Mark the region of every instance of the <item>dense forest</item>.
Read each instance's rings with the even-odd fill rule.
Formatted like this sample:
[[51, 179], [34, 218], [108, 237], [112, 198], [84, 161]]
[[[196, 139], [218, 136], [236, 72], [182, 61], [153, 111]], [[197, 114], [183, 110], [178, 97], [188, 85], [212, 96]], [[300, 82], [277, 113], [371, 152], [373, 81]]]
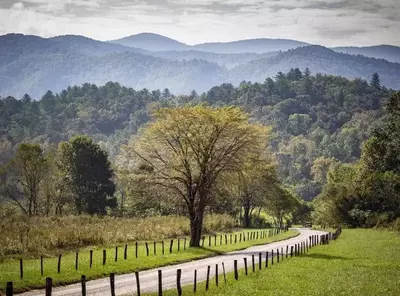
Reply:
[[311, 200], [320, 193], [326, 181], [325, 176], [331, 165], [337, 162], [352, 163], [360, 159], [362, 143], [371, 136], [373, 129], [379, 124], [385, 113], [383, 107], [393, 91], [380, 86], [379, 77], [376, 73], [370, 82], [359, 79], [351, 80], [341, 77], [317, 74], [312, 76], [307, 68], [304, 72], [292, 68], [288, 73], [278, 73], [275, 79], [268, 78], [262, 83], [242, 82], [238, 88], [228, 83], [217, 86], [202, 94], [198, 94], [194, 91], [188, 95], [174, 96], [168, 89], [151, 91], [146, 89], [136, 90], [110, 82], [101, 87], [91, 84], [69, 87], [57, 94], [48, 91], [40, 101], [34, 101], [28, 94], [19, 99], [11, 97], [1, 98], [0, 105], [1, 164], [5, 164], [12, 156], [19, 143], [28, 142], [40, 143], [48, 150], [55, 144], [69, 139], [73, 136], [83, 134], [89, 135], [104, 149], [108, 152], [112, 163], [120, 153], [120, 147], [136, 134], [139, 128], [151, 120], [151, 113], [158, 108], [204, 103], [214, 106], [234, 105], [240, 107], [251, 115], [251, 120], [273, 126], [273, 136], [270, 142], [270, 149], [276, 156], [278, 164], [278, 172], [284, 183], [291, 187], [305, 200]]

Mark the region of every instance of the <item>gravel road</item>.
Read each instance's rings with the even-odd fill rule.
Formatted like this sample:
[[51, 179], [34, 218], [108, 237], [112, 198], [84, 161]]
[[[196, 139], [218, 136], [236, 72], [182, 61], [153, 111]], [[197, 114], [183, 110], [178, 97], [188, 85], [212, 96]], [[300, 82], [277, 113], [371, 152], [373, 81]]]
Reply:
[[[176, 288], [176, 279], [177, 269], [182, 269], [182, 275], [181, 280], [182, 286], [193, 283], [194, 270], [197, 270], [197, 278], [198, 282], [206, 280], [207, 266], [211, 266], [211, 271], [210, 275], [214, 278], [216, 265], [218, 264], [220, 282], [223, 282], [222, 267], [222, 263], [224, 263], [226, 273], [230, 272], [234, 270], [234, 260], [238, 260], [238, 268], [244, 268], [244, 258], [247, 258], [249, 270], [251, 273], [252, 259], [252, 255], [255, 255], [256, 268], [258, 268], [259, 253], [262, 252], [262, 260], [265, 261], [265, 252], [269, 251], [269, 255], [273, 249], [275, 257], [277, 248], [281, 253], [282, 247], [285, 255], [287, 246], [291, 247], [298, 243], [305, 242], [312, 235], [321, 235], [326, 232], [312, 230], [303, 228], [296, 229], [301, 233], [296, 237], [282, 241], [259, 246], [255, 246], [244, 250], [236, 251], [213, 257], [204, 259], [196, 260], [190, 262], [152, 269], [147, 271], [140, 272], [140, 284], [142, 293], [158, 291], [158, 270], [162, 270], [163, 290], [172, 288]], [[116, 295], [136, 295], [136, 285], [135, 274], [124, 274], [115, 277], [115, 281]], [[86, 282], [87, 296], [107, 296], [111, 295], [109, 277], [102, 279], [94, 280]], [[65, 286], [53, 288], [53, 296], [81, 296], [81, 284], [73, 284]], [[44, 290], [33, 290], [19, 295], [24, 296], [41, 296], [45, 295]]]

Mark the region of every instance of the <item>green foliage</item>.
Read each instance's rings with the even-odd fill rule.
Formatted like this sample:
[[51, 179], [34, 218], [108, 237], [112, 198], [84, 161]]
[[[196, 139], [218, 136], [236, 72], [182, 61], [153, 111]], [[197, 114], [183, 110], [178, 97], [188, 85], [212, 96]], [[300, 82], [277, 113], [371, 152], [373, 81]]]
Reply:
[[112, 180], [113, 174], [107, 153], [105, 152], [87, 136], [76, 136], [68, 142], [64, 142], [60, 144], [58, 166], [64, 177], [64, 180], [67, 184], [70, 190], [74, 194], [75, 207], [78, 214], [87, 213], [91, 215], [98, 214], [105, 215], [107, 207], [116, 208], [116, 201], [113, 196], [115, 191], [115, 186]]
[[364, 145], [360, 162], [356, 165], [339, 165], [328, 173], [327, 183], [318, 199], [317, 206], [319, 214], [314, 215], [317, 221], [329, 223], [343, 223], [353, 226], [388, 226], [400, 216], [400, 162], [399, 158], [400, 152], [400, 95], [396, 92], [389, 100], [387, 107], [387, 116], [383, 125], [376, 129], [370, 139]]
[[40, 213], [39, 194], [40, 186], [43, 181], [47, 167], [47, 162], [43, 154], [42, 148], [36, 144], [31, 144], [25, 143], [19, 145], [14, 158], [6, 165], [1, 168], [0, 173], [1, 181], [0, 190], [1, 190], [0, 194], [8, 200], [18, 206], [26, 215], [31, 216], [37, 215]]

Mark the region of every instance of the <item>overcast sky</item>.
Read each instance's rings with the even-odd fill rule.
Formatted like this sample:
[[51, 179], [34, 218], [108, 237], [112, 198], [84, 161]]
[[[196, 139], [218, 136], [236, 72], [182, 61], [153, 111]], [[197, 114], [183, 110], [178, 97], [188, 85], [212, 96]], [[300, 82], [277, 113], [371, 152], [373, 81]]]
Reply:
[[400, 0], [267, 0], [131, 0], [0, 0], [0, 34], [13, 33], [32, 34], [47, 37], [58, 35], [73, 34], [82, 35], [100, 40], [111, 40], [142, 32], [151, 32], [161, 34], [189, 44], [208, 42], [256, 38], [283, 38], [294, 39], [327, 46], [354, 45], [359, 46], [379, 44], [387, 44], [400, 45]]

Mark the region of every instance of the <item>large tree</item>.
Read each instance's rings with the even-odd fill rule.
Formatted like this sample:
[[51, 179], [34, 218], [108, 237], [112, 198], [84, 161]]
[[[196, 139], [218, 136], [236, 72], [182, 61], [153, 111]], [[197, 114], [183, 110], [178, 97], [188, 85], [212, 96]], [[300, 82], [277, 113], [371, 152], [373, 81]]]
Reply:
[[39, 214], [39, 196], [40, 186], [46, 173], [47, 165], [42, 149], [39, 145], [35, 144], [24, 143], [19, 145], [15, 156], [9, 163], [2, 167], [0, 171], [2, 195], [4, 196], [18, 206], [23, 212], [29, 216], [31, 216]]
[[87, 213], [91, 215], [98, 214], [106, 214], [106, 207], [116, 207], [115, 197], [113, 197], [115, 190], [115, 186], [113, 180], [113, 171], [110, 166], [107, 153], [100, 148], [99, 145], [95, 144], [92, 139], [86, 136], [78, 136], [73, 138], [68, 142], [61, 143], [59, 147], [59, 154], [58, 166], [63, 175], [65, 181], [68, 185], [69, 189], [73, 194], [75, 203], [75, 207], [78, 214]]
[[147, 181], [151, 184], [160, 186], [174, 192], [179, 199], [186, 204], [190, 220], [191, 235], [190, 246], [199, 246], [205, 209], [212, 199], [215, 187], [220, 177], [229, 172], [236, 171], [241, 168], [249, 153], [256, 153], [261, 147], [265, 146], [265, 136], [267, 129], [259, 125], [249, 123], [248, 115], [244, 113], [238, 108], [233, 107], [215, 108], [204, 106], [195, 107], [163, 108], [155, 112], [154, 116], [155, 120], [142, 130], [139, 137], [130, 142], [125, 148], [128, 157], [134, 157], [134, 165], [148, 177]]

